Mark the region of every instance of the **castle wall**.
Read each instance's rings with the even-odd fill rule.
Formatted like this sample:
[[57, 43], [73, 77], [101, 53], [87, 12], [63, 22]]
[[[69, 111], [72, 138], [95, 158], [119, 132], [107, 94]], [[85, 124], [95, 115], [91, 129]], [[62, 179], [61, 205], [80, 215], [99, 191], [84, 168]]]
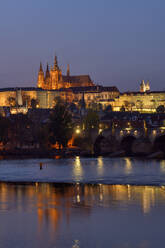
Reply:
[[155, 112], [157, 107], [161, 105], [164, 105], [165, 107], [165, 92], [161, 91], [163, 92], [150, 92], [140, 93], [136, 92], [132, 93], [126, 93], [122, 94], [117, 98], [115, 100], [112, 105], [115, 111], [119, 111], [122, 106], [123, 106], [127, 109], [126, 110], [138, 111], [147, 112]]
[[36, 91], [37, 95], [38, 105], [39, 103], [39, 108], [51, 108], [53, 107], [55, 103], [54, 99], [59, 96], [60, 96], [59, 92], [57, 91], [50, 91], [46, 90], [44, 91]]
[[16, 91], [0, 91], [0, 106], [3, 106], [1, 107], [6, 106], [10, 106], [9, 99], [10, 97], [15, 98], [16, 98]]

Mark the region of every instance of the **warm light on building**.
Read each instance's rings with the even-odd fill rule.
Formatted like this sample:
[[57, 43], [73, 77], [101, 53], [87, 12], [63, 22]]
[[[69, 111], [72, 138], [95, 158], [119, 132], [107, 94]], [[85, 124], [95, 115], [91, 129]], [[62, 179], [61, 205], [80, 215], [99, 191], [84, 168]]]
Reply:
[[158, 133], [157, 132], [156, 130], [152, 130], [154, 131], [152, 132], [154, 136]]
[[80, 127], [77, 127], [75, 131], [77, 133], [75, 134], [80, 134], [81, 132]]
[[138, 133], [138, 131], [136, 129], [134, 132], [134, 135], [137, 135]]
[[99, 134], [101, 134], [103, 130], [103, 129], [100, 128], [99, 130]]

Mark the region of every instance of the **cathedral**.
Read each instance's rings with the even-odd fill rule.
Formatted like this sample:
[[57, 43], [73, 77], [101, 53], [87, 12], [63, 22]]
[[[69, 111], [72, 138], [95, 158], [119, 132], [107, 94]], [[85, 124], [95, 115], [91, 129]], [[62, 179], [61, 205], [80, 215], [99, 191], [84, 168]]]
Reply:
[[52, 66], [49, 71], [49, 65], [47, 64], [45, 75], [42, 67], [42, 63], [40, 63], [40, 68], [38, 74], [38, 78], [37, 87], [46, 90], [57, 90], [62, 88], [79, 87], [83, 87], [94, 86], [94, 84], [91, 79], [89, 75], [85, 75], [71, 76], [70, 73], [70, 69], [68, 64], [67, 69], [67, 73], [66, 75], [62, 75], [62, 72], [58, 65], [57, 56], [55, 56], [53, 68]]

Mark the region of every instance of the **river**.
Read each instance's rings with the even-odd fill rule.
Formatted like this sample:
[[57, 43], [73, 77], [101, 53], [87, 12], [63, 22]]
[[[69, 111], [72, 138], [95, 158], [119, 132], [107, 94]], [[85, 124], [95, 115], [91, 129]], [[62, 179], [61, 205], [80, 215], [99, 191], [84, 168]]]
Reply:
[[164, 247], [165, 239], [164, 231], [165, 215], [165, 160], [141, 160], [133, 158], [83, 158], [77, 157], [73, 159], [46, 159], [40, 160], [36, 159], [24, 160], [0, 160], [0, 248], [22, 247], [59, 248], [81, 248], [92, 247], [137, 248]]

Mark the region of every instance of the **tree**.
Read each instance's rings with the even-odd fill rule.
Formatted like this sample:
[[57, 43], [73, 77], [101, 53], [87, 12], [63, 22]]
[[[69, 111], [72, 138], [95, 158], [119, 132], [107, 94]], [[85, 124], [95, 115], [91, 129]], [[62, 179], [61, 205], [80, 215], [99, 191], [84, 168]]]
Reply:
[[129, 111], [129, 102], [128, 101], [124, 101], [124, 106], [127, 111]]
[[53, 101], [53, 105], [56, 106], [58, 104], [64, 104], [64, 100], [59, 96], [56, 96]]
[[92, 110], [93, 109], [88, 109], [87, 115], [85, 116], [84, 121], [85, 130], [90, 132], [90, 130], [94, 128], [98, 128], [99, 126], [99, 117], [96, 111]]
[[9, 104], [10, 107], [12, 107], [16, 106], [16, 98], [15, 98], [11, 96], [10, 95], [7, 99], [7, 106]]
[[135, 106], [135, 103], [134, 102], [130, 102], [129, 106], [129, 110], [132, 111], [134, 106]]
[[99, 106], [98, 103], [97, 103], [94, 101], [90, 102], [90, 103], [88, 107], [94, 111], [98, 111], [99, 110]]
[[83, 120], [84, 132], [84, 136], [83, 145], [84, 143], [83, 147], [85, 148], [85, 146], [87, 150], [89, 150], [93, 151], [93, 136], [96, 131], [98, 134], [99, 122], [99, 117], [97, 111], [95, 111], [92, 109], [88, 109], [87, 113]]
[[164, 113], [165, 112], [165, 108], [164, 105], [160, 105], [156, 108], [156, 112], [159, 113]]
[[33, 127], [32, 122], [28, 116], [21, 113], [18, 114], [14, 115], [13, 115], [11, 119], [10, 132], [10, 139], [12, 146], [14, 145], [21, 148], [24, 146], [22, 145], [27, 145], [31, 143], [32, 143], [33, 139], [32, 135]]
[[155, 100], [156, 99], [153, 99], [151, 100], [153, 109], [156, 109], [157, 108], [157, 104]]
[[132, 111], [132, 110], [135, 105], [135, 103], [133, 102], [124, 101], [124, 105], [127, 110], [128, 111]]
[[1, 143], [6, 144], [9, 138], [8, 132], [10, 125], [10, 121], [5, 117], [0, 116], [0, 142], [3, 142]]
[[120, 112], [125, 112], [125, 108], [123, 104], [121, 108], [120, 107]]
[[105, 112], [112, 112], [113, 108], [112, 110], [112, 105], [110, 104], [105, 108]]
[[33, 98], [31, 100], [31, 105], [32, 109], [36, 109], [36, 108], [38, 104], [38, 100]]
[[142, 100], [137, 100], [136, 104], [136, 108], [141, 110], [142, 111], [144, 105]]
[[57, 103], [52, 112], [49, 119], [50, 119], [49, 124], [49, 140], [51, 144], [58, 144], [61, 149], [61, 147], [66, 147], [69, 140], [70, 139], [71, 139], [73, 131], [73, 126], [72, 122], [71, 115], [64, 104], [60, 103]]

